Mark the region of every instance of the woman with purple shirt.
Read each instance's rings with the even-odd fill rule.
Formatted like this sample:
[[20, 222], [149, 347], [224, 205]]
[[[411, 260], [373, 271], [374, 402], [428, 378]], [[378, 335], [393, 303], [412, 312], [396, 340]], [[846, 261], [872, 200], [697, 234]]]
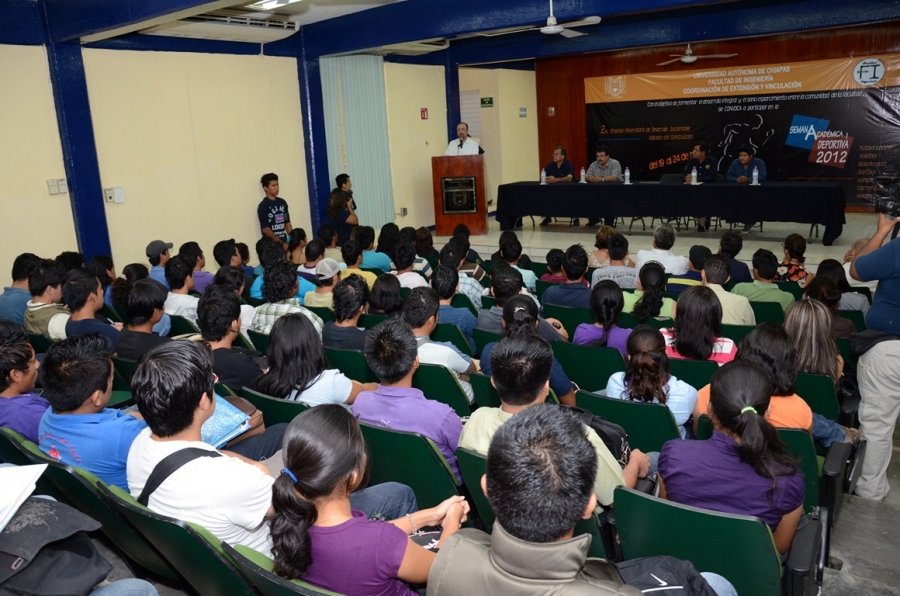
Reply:
[[618, 349], [624, 358], [626, 358], [626, 344], [631, 331], [617, 326], [618, 321], [624, 307], [624, 299], [622, 290], [613, 280], [603, 280], [595, 285], [591, 294], [590, 305], [596, 322], [592, 324], [581, 323], [576, 329], [573, 340], [574, 344], [595, 347], [612, 347]]
[[758, 516], [770, 526], [779, 553], [787, 553], [802, 514], [805, 494], [804, 478], [780, 440], [776, 429], [764, 419], [774, 389], [769, 376], [759, 365], [742, 360], [723, 365], [713, 376], [711, 383], [710, 414], [714, 427], [713, 437], [706, 441], [669, 441], [662, 448], [658, 465], [660, 497], [684, 504], [729, 513]]
[[38, 441], [38, 428], [41, 418], [50, 405], [45, 399], [33, 393], [38, 372], [39, 364], [23, 327], [10, 321], [0, 320], [0, 426], [12, 429], [34, 443]]
[[274, 511], [270, 524], [275, 573], [289, 579], [298, 578], [323, 588], [344, 594], [413, 596], [417, 594], [405, 583], [424, 584], [436, 555], [417, 544], [409, 537], [425, 526], [442, 526], [443, 530], [438, 547], [465, 522], [469, 508], [463, 497], [451, 497], [436, 507], [409, 514], [405, 518], [389, 522], [368, 520], [363, 512], [351, 509], [349, 495], [366, 482], [366, 446], [359, 426], [353, 415], [339, 405], [329, 404], [307, 410], [292, 421], [285, 433], [283, 454], [285, 467], [274, 482], [272, 504]]

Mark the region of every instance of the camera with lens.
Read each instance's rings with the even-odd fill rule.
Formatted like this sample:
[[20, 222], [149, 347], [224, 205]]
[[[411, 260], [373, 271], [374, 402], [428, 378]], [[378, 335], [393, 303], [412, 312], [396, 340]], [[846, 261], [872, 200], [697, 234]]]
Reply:
[[883, 213], [892, 218], [896, 218], [900, 217], [900, 177], [893, 167], [888, 170], [881, 171], [875, 178], [876, 188], [876, 197], [874, 201], [875, 212]]

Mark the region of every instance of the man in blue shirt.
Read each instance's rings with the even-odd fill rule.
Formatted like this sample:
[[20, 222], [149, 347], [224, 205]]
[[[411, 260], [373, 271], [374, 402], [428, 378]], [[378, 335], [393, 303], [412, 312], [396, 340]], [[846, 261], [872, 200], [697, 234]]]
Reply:
[[588, 269], [588, 259], [586, 251], [579, 245], [573, 245], [568, 248], [565, 253], [562, 267], [567, 279], [565, 283], [549, 287], [543, 294], [542, 301], [546, 304], [578, 308], [590, 308], [591, 290], [583, 284], [583, 278]]
[[[753, 169], [757, 169], [758, 179], [758, 183], [763, 184], [767, 179], [765, 163], [760, 159], [755, 157], [755, 151], [750, 145], [744, 145], [739, 148], [738, 153], [738, 158], [732, 162], [727, 171], [725, 177], [726, 181], [733, 182], [740, 184], [748, 184], [752, 182]], [[744, 225], [743, 233], [748, 233], [752, 227], [757, 222], [749, 222]]]
[[285, 252], [288, 248], [288, 240], [292, 229], [288, 206], [285, 200], [277, 196], [279, 191], [279, 183], [278, 176], [273, 173], [267, 173], [262, 176], [260, 181], [266, 196], [260, 202], [257, 209], [257, 216], [261, 231], [264, 236], [278, 243]]
[[0, 297], [0, 319], [11, 321], [19, 325], [23, 325], [27, 304], [31, 299], [31, 294], [28, 285], [28, 277], [30, 273], [41, 261], [40, 257], [30, 253], [23, 253], [14, 260], [12, 271], [12, 285], [5, 287]]
[[[859, 357], [858, 374], [861, 401], [859, 412], [861, 436], [868, 442], [868, 450], [855, 494], [866, 498], [880, 500], [886, 496], [890, 488], [886, 475], [892, 452], [892, 439], [900, 409], [900, 337], [895, 337], [875, 344]], [[871, 306], [866, 315], [866, 323], [870, 330], [877, 330], [896, 336], [900, 335], [900, 238], [881, 246], [899, 221], [881, 213], [878, 220], [877, 231], [863, 248], [857, 252], [851, 264], [850, 273], [853, 278], [860, 281], [878, 280], [878, 286]]]
[[386, 254], [374, 250], [375, 242], [375, 230], [370, 226], [359, 226], [356, 230], [355, 239], [359, 245], [363, 248], [362, 257], [361, 268], [376, 268], [386, 273], [391, 271], [391, 258]]
[[151, 265], [149, 272], [149, 278], [157, 281], [162, 284], [167, 290], [171, 289], [169, 284], [165, 276], [165, 266], [170, 257], [169, 250], [174, 246], [172, 242], [167, 243], [161, 240], [154, 240], [147, 245], [145, 253]]
[[432, 275], [431, 284], [437, 294], [440, 304], [438, 314], [438, 323], [449, 323], [457, 326], [463, 334], [473, 351], [477, 348], [474, 339], [474, 329], [476, 325], [476, 318], [468, 308], [458, 308], [451, 305], [453, 296], [459, 289], [459, 274], [456, 269], [446, 265], [440, 265]]
[[[571, 182], [574, 178], [574, 166], [571, 161], [567, 160], [567, 152], [565, 148], [561, 146], [557, 146], [553, 152], [553, 157], [551, 162], [545, 166], [546, 182], [550, 184], [565, 182]], [[552, 217], [545, 217], [540, 226], [547, 226], [552, 222]]]
[[[713, 158], [709, 156], [709, 147], [707, 141], [702, 141], [694, 145], [690, 158], [686, 164], [683, 173], [685, 183], [691, 184], [691, 175], [694, 168], [697, 170], [697, 182], [716, 182], [718, 164]], [[705, 232], [708, 228], [708, 223], [709, 216], [697, 216], [695, 219], [697, 223], [697, 228], [699, 232]]]
[[72, 337], [55, 344], [49, 349], [42, 363], [39, 374], [45, 397], [51, 405], [42, 418], [38, 430], [39, 448], [59, 462], [88, 470], [105, 482], [127, 490], [126, 465], [129, 450], [134, 439], [147, 426], [138, 413], [128, 414], [122, 411], [106, 407], [111, 395], [113, 376], [113, 367], [109, 355], [108, 340], [98, 332]]

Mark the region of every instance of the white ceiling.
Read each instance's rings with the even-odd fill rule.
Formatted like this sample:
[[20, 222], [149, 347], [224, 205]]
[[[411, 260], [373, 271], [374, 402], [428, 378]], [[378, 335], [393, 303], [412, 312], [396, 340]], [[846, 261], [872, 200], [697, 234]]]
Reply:
[[[296, 21], [302, 26], [382, 6], [405, 0], [303, 0], [265, 12], [272, 14], [287, 16], [292, 16], [292, 20]], [[235, 6], [245, 6], [250, 3], [245, 1]]]

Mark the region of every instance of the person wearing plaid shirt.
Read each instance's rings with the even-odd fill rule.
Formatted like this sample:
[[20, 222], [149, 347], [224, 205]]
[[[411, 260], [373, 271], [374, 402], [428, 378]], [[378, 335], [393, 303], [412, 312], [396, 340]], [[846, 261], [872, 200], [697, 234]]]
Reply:
[[460, 270], [463, 263], [465, 254], [458, 245], [451, 241], [441, 250], [440, 257], [440, 264], [459, 270], [459, 286], [458, 292], [467, 295], [477, 309], [481, 309], [481, 297], [484, 288], [481, 283]]
[[307, 317], [313, 324], [320, 337], [324, 326], [322, 319], [301, 305], [299, 300], [294, 297], [298, 290], [298, 282], [295, 266], [286, 261], [279, 261], [264, 272], [263, 293], [266, 303], [258, 308], [252, 322], [251, 330], [268, 335], [278, 318], [287, 314], [300, 313]]

